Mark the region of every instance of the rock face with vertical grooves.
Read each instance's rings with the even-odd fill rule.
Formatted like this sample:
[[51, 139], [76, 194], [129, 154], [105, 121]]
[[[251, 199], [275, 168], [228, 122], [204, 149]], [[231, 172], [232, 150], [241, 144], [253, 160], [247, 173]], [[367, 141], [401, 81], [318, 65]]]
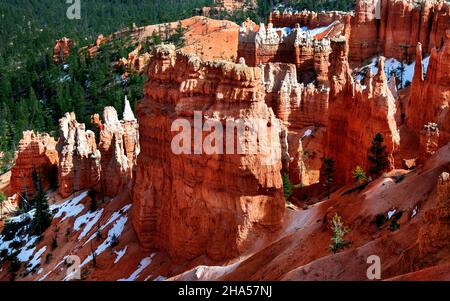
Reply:
[[449, 29], [443, 46], [439, 50], [433, 49], [430, 56], [426, 77], [424, 79], [422, 63], [422, 45], [418, 44], [416, 50], [416, 66], [412, 83], [410, 99], [406, 108], [406, 123], [418, 136], [425, 125], [429, 123], [435, 123], [439, 131], [439, 147], [445, 145], [450, 139], [450, 116], [449, 112], [450, 88], [450, 79], [449, 75], [450, 65], [450, 29]]
[[55, 169], [58, 163], [58, 155], [55, 149], [56, 143], [53, 137], [52, 137], [47, 134], [37, 134], [32, 131], [25, 131], [21, 140], [20, 140], [15, 164], [11, 171], [11, 186], [13, 191], [20, 194], [24, 197], [31, 199], [36, 195], [36, 184], [33, 178], [33, 172], [39, 175], [44, 191], [50, 187], [50, 181], [55, 179], [51, 179], [51, 175], [56, 176]]
[[[384, 72], [379, 72], [375, 75], [369, 73], [365, 81], [367, 85], [363, 86], [353, 80], [348, 63], [348, 46], [345, 37], [332, 39], [331, 43], [333, 50], [330, 60], [330, 86], [328, 132], [328, 155], [336, 161], [337, 182], [351, 182], [351, 173], [358, 164], [365, 170], [369, 170], [368, 152], [373, 138], [378, 132], [383, 135], [389, 162], [388, 170], [394, 168], [394, 158], [399, 149], [400, 137], [395, 119], [396, 113], [396, 107], [395, 100], [388, 86], [388, 82]], [[378, 70], [384, 70], [384, 57], [380, 57], [378, 64]]]
[[100, 176], [100, 153], [97, 148], [94, 132], [85, 129], [85, 124], [78, 123], [74, 113], [67, 113], [59, 121], [60, 133], [60, 137], [56, 147], [59, 157], [58, 177], [59, 187], [58, 192], [64, 197], [68, 197], [73, 193], [78, 191], [95, 187], [98, 185]]
[[[205, 254], [214, 259], [229, 258], [244, 252], [259, 235], [277, 230], [283, 218], [284, 204], [280, 171], [281, 165], [280, 127], [275, 116], [265, 103], [260, 69], [232, 63], [201, 61], [198, 57], [175, 51], [174, 47], [165, 45], [157, 47], [148, 67], [148, 80], [145, 86], [145, 97], [138, 103], [137, 116], [139, 121], [141, 152], [138, 157], [133, 196], [133, 224], [142, 245], [147, 249], [156, 248], [167, 251], [174, 260], [181, 261]], [[209, 154], [202, 151], [201, 154], [177, 154], [171, 147], [172, 140], [179, 132], [179, 126], [172, 127], [174, 120], [184, 119], [184, 125], [194, 125], [195, 111], [201, 111], [200, 121], [224, 126], [227, 122], [235, 126], [242, 120], [262, 121], [267, 128], [264, 139], [257, 142], [260, 152], [237, 154]], [[230, 132], [226, 137], [227, 145], [232, 141], [235, 146], [240, 142], [245, 149], [254, 137], [254, 126], [248, 123], [243, 135]], [[188, 151], [195, 151], [190, 138], [185, 141]], [[208, 137], [205, 133], [201, 139], [205, 144]]]

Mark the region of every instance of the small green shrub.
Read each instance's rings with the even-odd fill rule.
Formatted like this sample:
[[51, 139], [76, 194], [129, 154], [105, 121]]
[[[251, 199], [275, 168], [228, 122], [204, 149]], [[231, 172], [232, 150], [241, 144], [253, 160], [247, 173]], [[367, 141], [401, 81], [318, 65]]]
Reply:
[[344, 239], [344, 236], [349, 232], [349, 228], [344, 226], [344, 224], [342, 221], [340, 216], [336, 213], [335, 213], [330, 224], [333, 235], [331, 239], [332, 243], [330, 245], [330, 250], [334, 253], [348, 246], [349, 242]]

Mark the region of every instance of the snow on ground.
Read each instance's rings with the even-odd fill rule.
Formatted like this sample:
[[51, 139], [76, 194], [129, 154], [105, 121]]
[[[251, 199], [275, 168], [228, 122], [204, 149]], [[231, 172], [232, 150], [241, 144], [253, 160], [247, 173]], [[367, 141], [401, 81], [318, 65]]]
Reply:
[[142, 271], [150, 265], [152, 261], [152, 259], [155, 254], [156, 253], [154, 253], [150, 255], [150, 257], [143, 258], [141, 261], [138, 265], [137, 269], [127, 278], [123, 278], [118, 280], [119, 281], [136, 281]]
[[63, 264], [68, 257], [69, 256], [65, 256], [55, 267], [44, 275], [39, 279], [38, 280], [38, 281], [42, 281], [44, 280], [54, 271], [61, 265]]
[[[110, 224], [115, 220], [114, 224], [108, 232], [108, 236], [97, 248], [94, 252], [97, 257], [106, 250], [110, 246], [113, 241], [114, 237], [118, 239], [122, 233], [125, 227], [128, 217], [126, 213], [131, 206], [131, 204], [125, 206], [120, 210], [115, 212], [110, 218], [107, 223], [100, 227], [100, 231]], [[80, 267], [82, 267], [89, 263], [93, 258], [92, 253], [85, 258]], [[97, 235], [94, 233], [84, 245], [85, 245]]]
[[62, 218], [61, 222], [67, 219], [67, 218], [76, 216], [82, 212], [84, 208], [84, 205], [79, 202], [86, 197], [88, 193], [88, 191], [84, 191], [77, 196], [70, 199], [61, 204], [54, 205], [50, 206], [50, 211], [53, 212], [54, 210], [58, 210], [58, 211], [54, 216], [55, 219], [60, 217], [64, 215], [63, 220]]
[[[398, 80], [400, 77], [401, 69], [401, 62], [393, 58], [387, 58], [385, 61], [385, 74], [389, 79], [393, 71], [396, 73]], [[378, 61], [378, 57], [373, 57], [368, 65], [363, 66], [358, 69], [361, 71], [356, 73], [355, 79], [360, 81], [364, 79], [364, 72], [360, 72], [367, 68], [371, 69], [374, 75], [378, 73], [377, 63]], [[402, 82], [402, 87], [406, 86], [406, 82], [412, 82], [413, 77], [414, 73], [415, 63], [414, 61], [413, 63], [404, 65], [403, 77]], [[426, 73], [428, 66], [429, 61], [429, 57], [427, 57], [422, 60], [422, 62], [424, 73]]]
[[[103, 230], [122, 216], [122, 212], [124, 214], [130, 209], [132, 205], [130, 204], [126, 205], [124, 207], [117, 211], [113, 213], [109, 219], [105, 224], [101, 226], [99, 230], [101, 231]], [[96, 234], [95, 233], [90, 236], [90, 238], [83, 244], [85, 245], [95, 238]]]
[[308, 29], [304, 30], [304, 28], [302, 28], [303, 31], [313, 37], [316, 35], [321, 34], [335, 25], [336, 21], [333, 22], [327, 26], [314, 28], [315, 29]]
[[88, 212], [85, 214], [81, 216], [77, 217], [77, 218], [74, 223], [74, 230], [77, 231], [81, 229], [79, 228], [83, 228], [83, 229], [78, 238], [79, 239], [80, 239], [87, 235], [95, 224], [98, 222], [104, 210], [103, 207], [102, 209], [94, 212]]
[[167, 278], [163, 276], [159, 276], [157, 277], [152, 281], [165, 281]]
[[416, 216], [418, 211], [418, 207], [416, 205], [415, 208], [414, 207], [413, 211], [411, 215], [411, 219], [412, 218]]
[[27, 267], [29, 271], [35, 270], [33, 269], [40, 264], [41, 260], [41, 258], [42, 254], [46, 251], [47, 247], [48, 246], [44, 246], [36, 252], [33, 257], [30, 261], [28, 266]]
[[124, 246], [126, 247], [121, 250], [117, 251], [115, 251], [116, 257], [115, 262], [114, 260], [114, 264], [115, 264], [120, 261], [120, 260], [126, 253], [128, 246]]
[[389, 219], [395, 214], [397, 210], [395, 208], [393, 209], [390, 211], [389, 211], [387, 215], [388, 219]]

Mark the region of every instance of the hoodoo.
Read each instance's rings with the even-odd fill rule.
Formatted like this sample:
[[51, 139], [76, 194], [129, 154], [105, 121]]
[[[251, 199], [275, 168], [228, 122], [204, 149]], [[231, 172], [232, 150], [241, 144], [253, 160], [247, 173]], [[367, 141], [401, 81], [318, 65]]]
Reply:
[[[148, 80], [145, 86], [145, 98], [139, 102], [137, 109], [141, 147], [141, 152], [138, 157], [133, 196], [133, 224], [142, 245], [148, 249], [155, 248], [167, 251], [174, 260], [186, 260], [205, 254], [214, 259], [229, 258], [245, 251], [259, 235], [278, 229], [283, 218], [284, 204], [280, 171], [281, 167], [280, 149], [279, 132], [275, 129], [276, 118], [265, 102], [260, 69], [231, 63], [202, 61], [196, 56], [174, 51], [174, 47], [164, 45], [156, 48], [148, 67]], [[194, 111], [201, 111], [205, 120], [223, 124], [239, 119], [262, 120], [275, 126], [269, 133], [273, 154], [211, 154], [175, 154], [171, 148], [172, 139], [177, 133], [171, 131], [172, 122], [180, 118], [186, 119], [193, 126]], [[231, 139], [237, 142], [246, 138], [234, 133]], [[253, 135], [251, 130], [245, 135]]]

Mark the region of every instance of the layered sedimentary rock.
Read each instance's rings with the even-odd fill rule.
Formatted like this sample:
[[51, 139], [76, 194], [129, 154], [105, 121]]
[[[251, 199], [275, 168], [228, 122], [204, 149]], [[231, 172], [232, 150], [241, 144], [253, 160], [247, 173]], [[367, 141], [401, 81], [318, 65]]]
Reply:
[[[13, 191], [20, 194], [24, 197], [31, 199], [36, 195], [36, 181], [34, 178], [33, 173], [39, 176], [42, 187], [45, 190], [49, 188], [51, 180], [56, 181], [57, 172], [58, 156], [55, 149], [56, 141], [47, 134], [37, 134], [32, 131], [27, 131], [23, 132], [23, 138], [20, 140], [15, 164], [11, 171], [11, 186]], [[54, 175], [54, 179], [50, 178]]]
[[98, 148], [101, 155], [101, 177], [100, 190], [104, 195], [113, 197], [130, 186], [136, 160], [139, 153], [139, 144], [138, 125], [127, 99], [126, 98], [123, 120], [118, 119], [117, 111], [112, 107], [105, 107], [103, 114], [104, 124], [99, 120], [98, 116], [93, 115], [93, 123], [97, 124], [100, 130]]
[[[243, 23], [239, 33], [238, 52], [238, 58], [244, 58], [247, 65], [254, 66], [271, 62], [284, 63], [292, 63], [296, 65], [299, 77], [304, 82], [310, 82], [317, 78], [320, 83], [327, 81], [328, 65], [328, 59], [331, 49], [329, 46], [329, 39], [325, 37], [318, 39], [314, 36], [309, 35], [308, 32], [303, 31], [298, 25], [288, 34], [284, 31], [277, 31], [270, 22], [267, 28], [262, 23], [258, 30], [254, 31], [252, 24], [249, 26]], [[338, 31], [342, 32], [343, 28]]]
[[420, 230], [418, 239], [419, 245], [419, 250], [421, 255], [434, 254], [442, 250], [448, 250], [450, 243], [450, 177], [449, 173], [450, 169], [450, 165], [448, 165], [445, 172], [442, 173], [437, 181], [436, 187], [437, 186], [434, 198], [435, 202], [433, 207], [427, 211]]
[[414, 58], [415, 47], [418, 42], [422, 43], [424, 52], [429, 54], [435, 46], [439, 48], [445, 38], [445, 33], [450, 23], [450, 6], [448, 2], [428, 0], [420, 2], [409, 0], [360, 0], [356, 2], [355, 16], [352, 21], [350, 44], [350, 51], [351, 61], [360, 63], [371, 56], [381, 52], [385, 57], [394, 57], [398, 59], [409, 61]]
[[[137, 114], [140, 126], [141, 153], [138, 158], [133, 195], [133, 224], [141, 244], [147, 249], [156, 248], [167, 251], [174, 260], [179, 261], [205, 254], [214, 259], [226, 258], [237, 255], [248, 248], [255, 236], [278, 228], [283, 216], [284, 204], [280, 171], [281, 165], [280, 126], [277, 119], [265, 103], [260, 69], [224, 62], [205, 62], [195, 56], [176, 52], [173, 46], [167, 45], [157, 47], [148, 66], [148, 80], [145, 86], [145, 98], [138, 103]], [[211, 133], [226, 127], [239, 127], [229, 132], [221, 142], [220, 135], [212, 140]], [[255, 152], [249, 152], [252, 145], [257, 147]], [[209, 126], [202, 132], [202, 122]], [[258, 132], [263, 135], [255, 142]], [[220, 145], [226, 154], [220, 154]], [[183, 139], [179, 139], [181, 133], [186, 135]], [[241, 151], [235, 148], [241, 145]]]
[[420, 144], [418, 162], [421, 163], [425, 162], [425, 160], [432, 156], [439, 148], [439, 130], [437, 124], [433, 123], [427, 123], [424, 127], [420, 134]]
[[310, 28], [314, 28], [327, 26], [335, 21], [339, 21], [343, 23], [345, 17], [351, 15], [351, 13], [336, 11], [318, 12], [308, 11], [294, 12], [285, 10], [287, 11], [280, 12], [278, 9], [270, 13], [269, 19], [269, 23], [271, 23], [276, 27], [292, 27], [296, 24]]
[[448, 30], [444, 45], [439, 50], [433, 49], [430, 56], [426, 77], [424, 79], [422, 61], [422, 48], [420, 43], [417, 47], [415, 70], [411, 88], [410, 99], [406, 107], [406, 123], [418, 136], [425, 125], [430, 122], [436, 123], [439, 130], [439, 146], [445, 145], [450, 139], [450, 116], [449, 111], [450, 89], [450, 79], [449, 75], [450, 65], [450, 30]]
[[[378, 0], [356, 0], [355, 14], [351, 21], [351, 33], [349, 43], [351, 59], [353, 61], [362, 62], [366, 59], [377, 54], [378, 48], [378, 42], [379, 30], [377, 24], [376, 5]], [[378, 19], [379, 21], [379, 14]]]
[[274, 111], [277, 117], [282, 121], [286, 131], [287, 152], [288, 158], [282, 162], [284, 168], [289, 174], [290, 180], [295, 184], [309, 185], [318, 182], [323, 153], [326, 143], [326, 128], [328, 121], [328, 99], [329, 89], [324, 86], [317, 87], [312, 84], [305, 85], [297, 82], [297, 72], [294, 64], [270, 63], [261, 66], [263, 83], [266, 91], [266, 102]]
[[59, 193], [64, 197], [68, 197], [74, 192], [95, 187], [99, 184], [100, 172], [100, 153], [97, 148], [94, 132], [85, 129], [85, 125], [77, 122], [76, 117], [74, 113], [66, 113], [64, 117], [59, 120], [60, 136], [58, 143], [56, 147], [59, 157], [58, 179], [59, 185]]
[[[328, 133], [328, 149], [327, 154], [336, 161], [337, 181], [347, 182], [351, 180], [351, 173], [357, 164], [361, 166], [366, 170], [370, 169], [367, 157], [371, 142], [376, 133], [381, 133], [384, 138], [389, 161], [389, 169], [394, 168], [394, 156], [399, 147], [400, 138], [395, 119], [396, 109], [395, 100], [388, 86], [388, 82], [384, 72], [379, 72], [374, 76], [370, 72], [365, 80], [366, 86], [362, 86], [352, 78], [348, 62], [348, 51], [347, 40], [343, 37], [332, 39], [331, 43], [333, 51], [330, 57], [330, 86]], [[378, 70], [384, 70], [384, 57], [380, 57], [378, 64]]]
[[66, 57], [68, 57], [71, 45], [72, 45], [72, 41], [65, 37], [64, 38], [57, 40], [53, 50], [53, 59], [56, 64], [60, 64], [64, 62]]

